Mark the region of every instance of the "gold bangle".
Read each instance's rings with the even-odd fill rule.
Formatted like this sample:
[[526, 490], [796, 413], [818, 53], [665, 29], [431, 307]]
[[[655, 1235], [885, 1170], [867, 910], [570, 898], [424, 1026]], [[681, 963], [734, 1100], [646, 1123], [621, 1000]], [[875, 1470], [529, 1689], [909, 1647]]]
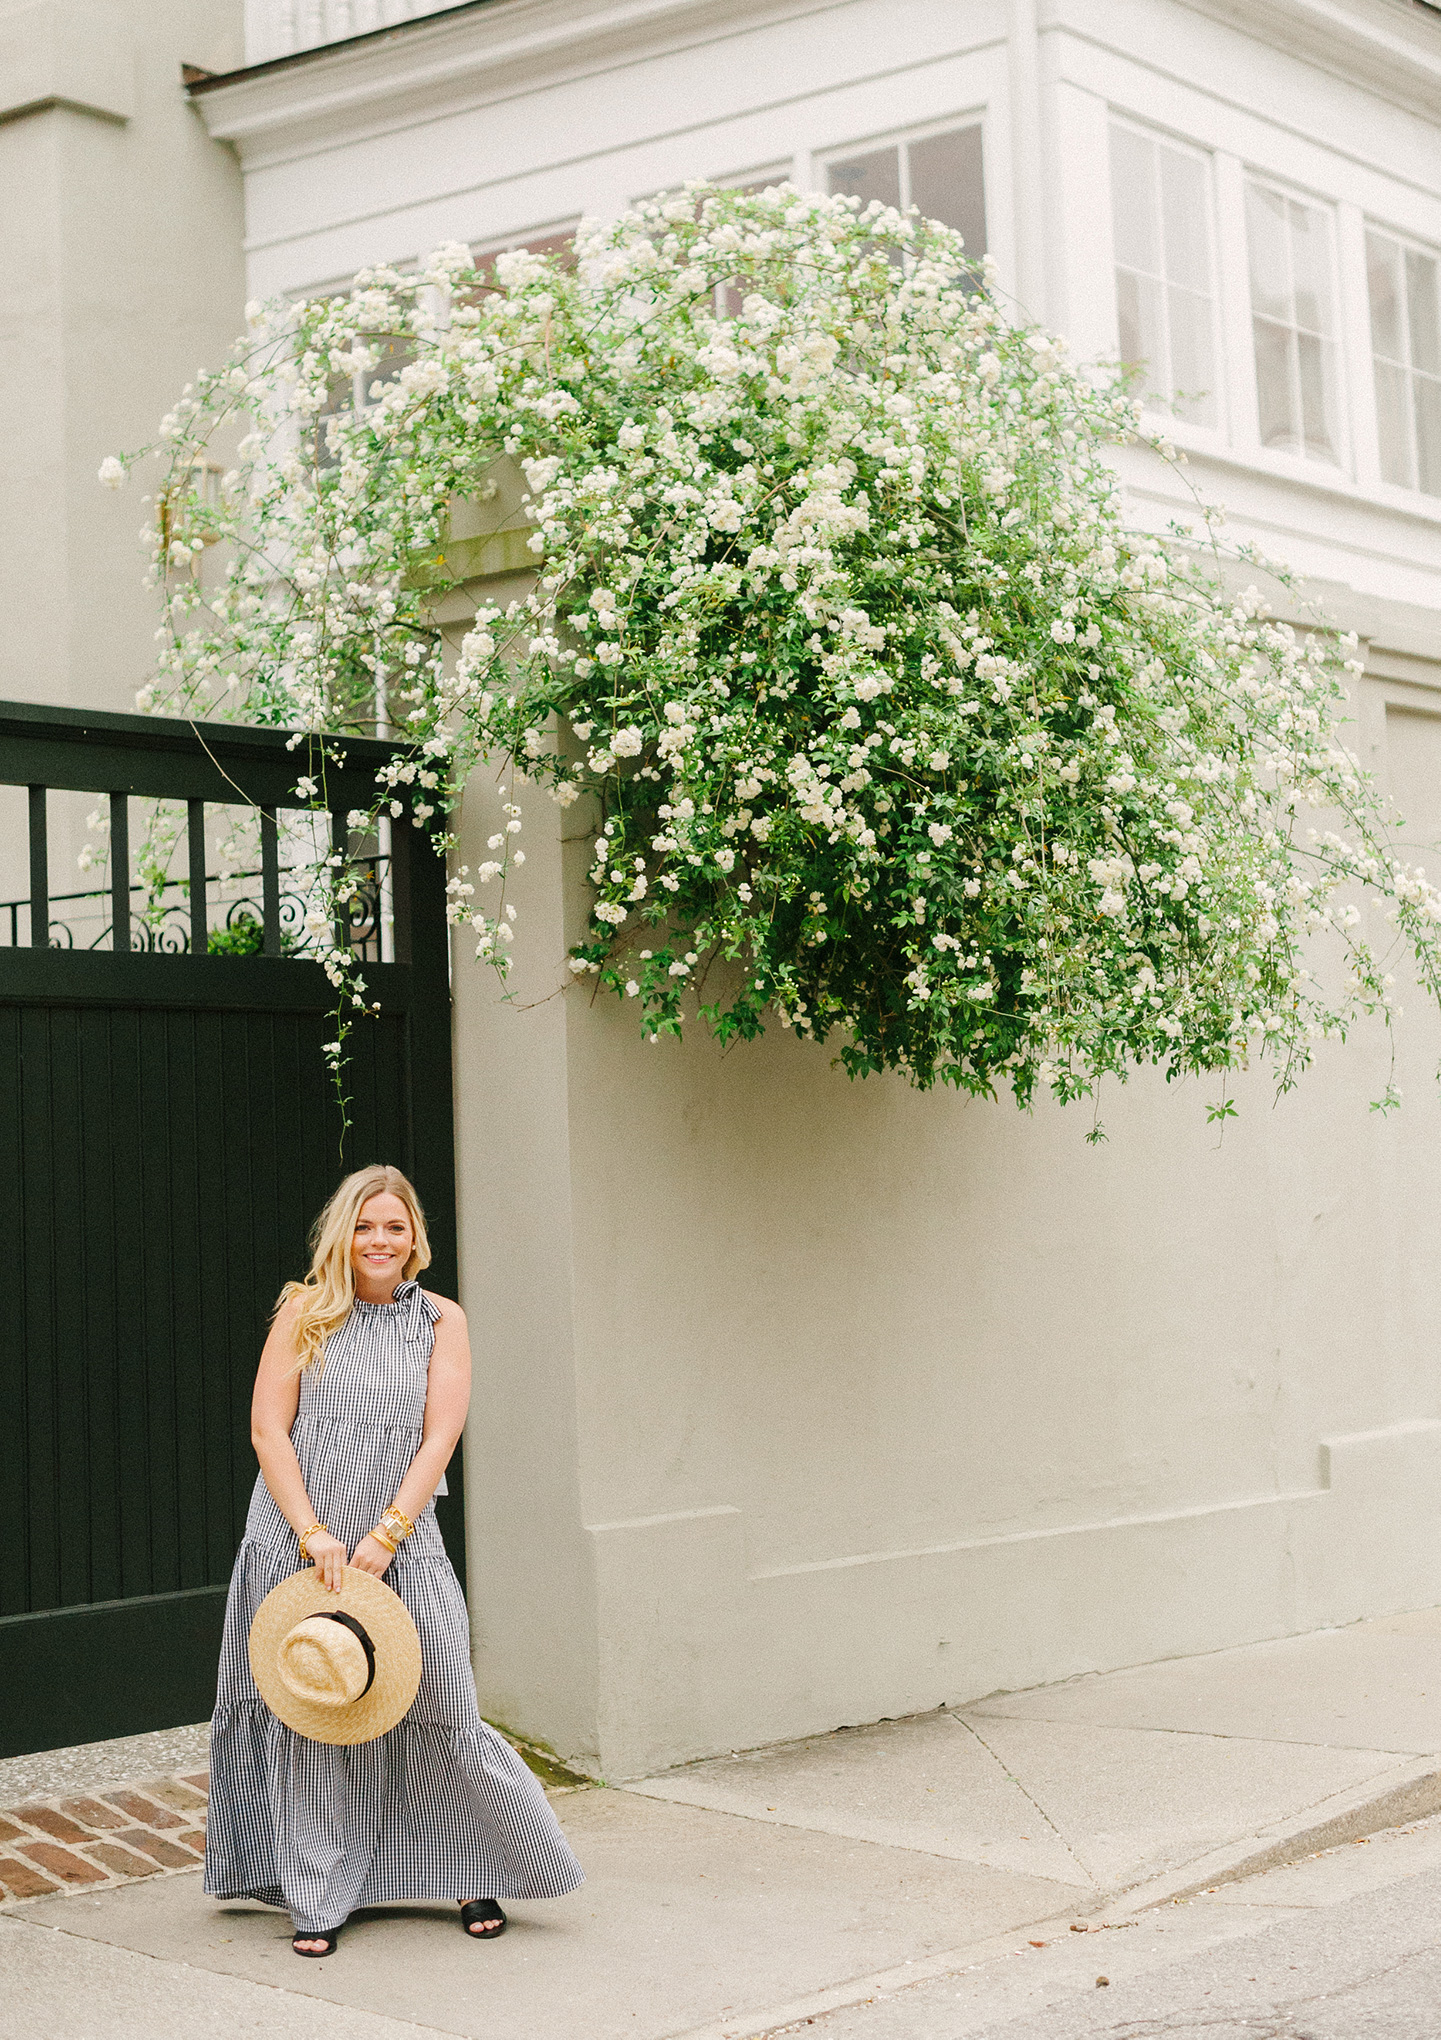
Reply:
[[382, 1513], [381, 1524], [395, 1532], [403, 1539], [413, 1533], [415, 1526], [413, 1521], [395, 1503]]
[[303, 1563], [309, 1563], [308, 1545], [310, 1538], [317, 1534], [330, 1534], [327, 1527], [316, 1521], [299, 1538], [299, 1552]]
[[373, 1539], [379, 1542], [394, 1555], [397, 1549], [396, 1545], [385, 1535], [381, 1527], [377, 1526], [370, 1534]]

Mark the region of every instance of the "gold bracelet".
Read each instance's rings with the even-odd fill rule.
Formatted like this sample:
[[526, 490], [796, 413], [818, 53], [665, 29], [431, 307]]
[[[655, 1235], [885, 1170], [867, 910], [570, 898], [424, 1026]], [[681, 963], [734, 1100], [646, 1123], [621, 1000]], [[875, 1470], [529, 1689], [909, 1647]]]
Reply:
[[413, 1533], [415, 1525], [413, 1521], [394, 1503], [382, 1513], [381, 1524], [398, 1535], [402, 1539]]
[[299, 1538], [299, 1552], [303, 1563], [309, 1563], [308, 1542], [315, 1534], [330, 1534], [327, 1527], [316, 1521]]
[[397, 1549], [396, 1545], [385, 1535], [383, 1529], [377, 1525], [369, 1534], [373, 1540], [379, 1542], [394, 1555]]

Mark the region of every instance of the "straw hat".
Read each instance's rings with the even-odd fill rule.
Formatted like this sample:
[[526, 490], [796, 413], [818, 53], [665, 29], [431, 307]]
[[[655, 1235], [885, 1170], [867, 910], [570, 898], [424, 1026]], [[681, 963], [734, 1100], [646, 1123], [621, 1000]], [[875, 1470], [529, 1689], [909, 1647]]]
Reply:
[[372, 1574], [347, 1566], [339, 1594], [326, 1589], [314, 1567], [290, 1576], [268, 1594], [255, 1613], [249, 1633], [249, 1657], [254, 1680], [266, 1704], [279, 1720], [308, 1738], [329, 1744], [354, 1745], [370, 1741], [390, 1730], [413, 1705], [421, 1673], [421, 1647], [411, 1614], [393, 1591]]

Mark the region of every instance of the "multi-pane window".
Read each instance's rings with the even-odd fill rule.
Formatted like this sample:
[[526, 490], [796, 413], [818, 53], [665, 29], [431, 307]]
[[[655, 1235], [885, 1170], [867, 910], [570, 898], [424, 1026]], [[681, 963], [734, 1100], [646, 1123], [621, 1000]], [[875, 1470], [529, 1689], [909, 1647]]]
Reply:
[[1343, 453], [1340, 365], [1331, 216], [1328, 211], [1252, 179], [1246, 187], [1247, 235], [1260, 436], [1264, 446], [1339, 466]]
[[[748, 286], [743, 273], [735, 278], [718, 283], [715, 288], [714, 303], [717, 316], [726, 319], [739, 317]], [[715, 180], [721, 188], [743, 195], [757, 194], [785, 182], [790, 174], [788, 168], [781, 167], [771, 174], [756, 174]]]
[[1437, 309], [1441, 272], [1436, 255], [1420, 251], [1375, 228], [1367, 228], [1366, 248], [1375, 386], [1382, 475], [1387, 481], [1441, 497], [1441, 309]]
[[499, 254], [519, 250], [540, 254], [555, 254], [560, 256], [564, 267], [573, 267], [575, 227], [567, 227], [538, 234], [527, 234], [518, 236], [475, 256], [475, 268], [488, 279], [493, 275], [495, 262]]
[[827, 165], [828, 189], [833, 194], [855, 195], [864, 203], [878, 198], [884, 205], [903, 209], [915, 204], [924, 217], [936, 219], [961, 232], [968, 255], [978, 260], [987, 251], [981, 126], [973, 124], [919, 138], [852, 153]]
[[1209, 165], [1203, 156], [1114, 122], [1110, 132], [1111, 183], [1120, 358], [1137, 372], [1141, 392], [1178, 416], [1208, 427], [1219, 423], [1215, 362], [1215, 313], [1211, 246]]
[[[365, 348], [374, 363], [367, 373], [330, 378], [326, 403], [317, 416], [308, 441], [317, 467], [327, 468], [335, 464], [337, 456], [328, 431], [328, 420], [343, 414], [365, 412], [418, 356], [415, 344], [409, 335], [370, 334], [365, 337]], [[474, 255], [475, 269], [487, 283], [492, 279], [498, 255], [513, 249], [560, 256], [563, 267], [573, 267], [574, 227], [568, 227], [537, 234], [521, 235]]]
[[365, 347], [375, 364], [367, 374], [333, 375], [328, 379], [326, 400], [305, 437], [308, 453], [318, 468], [329, 469], [340, 458], [329, 430], [329, 420], [365, 410], [416, 356], [413, 343], [405, 336], [366, 334]]

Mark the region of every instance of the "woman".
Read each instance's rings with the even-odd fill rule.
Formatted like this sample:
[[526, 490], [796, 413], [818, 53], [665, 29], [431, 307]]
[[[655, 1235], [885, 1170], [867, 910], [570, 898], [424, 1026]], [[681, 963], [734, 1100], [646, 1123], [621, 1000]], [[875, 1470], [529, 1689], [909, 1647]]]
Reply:
[[[249, 1897], [290, 1911], [297, 1954], [329, 1956], [351, 1911], [404, 1898], [459, 1899], [465, 1931], [485, 1939], [505, 1930], [499, 1899], [559, 1896], [582, 1883], [582, 1874], [533, 1775], [477, 1712], [465, 1601], [443, 1546], [433, 1502], [467, 1415], [471, 1365], [465, 1318], [457, 1304], [423, 1291], [414, 1278], [430, 1261], [423, 1215], [412, 1187], [397, 1169], [376, 1165], [343, 1181], [315, 1224], [311, 1272], [284, 1288], [257, 1372], [251, 1433], [261, 1467], [230, 1586], [213, 1724], [205, 1890], [220, 1898]], [[281, 1724], [259, 1695], [246, 1653], [251, 1621], [268, 1592], [307, 1563], [338, 1593], [347, 1564], [384, 1580], [407, 1606], [420, 1637], [422, 1667], [418, 1697], [399, 1725], [373, 1741], [347, 1746], [312, 1740]]]

